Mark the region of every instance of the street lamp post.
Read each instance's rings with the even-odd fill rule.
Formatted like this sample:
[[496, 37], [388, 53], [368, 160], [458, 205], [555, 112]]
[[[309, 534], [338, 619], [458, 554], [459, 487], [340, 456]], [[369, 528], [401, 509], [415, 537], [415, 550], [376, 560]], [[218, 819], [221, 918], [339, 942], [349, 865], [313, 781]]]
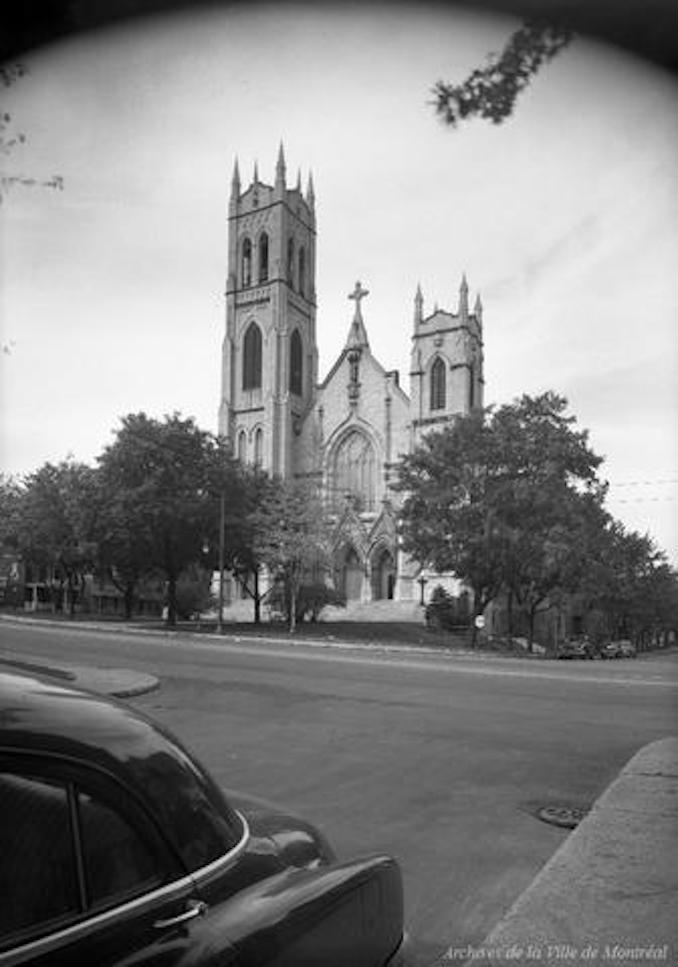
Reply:
[[420, 587], [420, 605], [424, 607], [425, 601], [425, 587], [427, 583], [427, 579], [423, 575], [417, 579]]

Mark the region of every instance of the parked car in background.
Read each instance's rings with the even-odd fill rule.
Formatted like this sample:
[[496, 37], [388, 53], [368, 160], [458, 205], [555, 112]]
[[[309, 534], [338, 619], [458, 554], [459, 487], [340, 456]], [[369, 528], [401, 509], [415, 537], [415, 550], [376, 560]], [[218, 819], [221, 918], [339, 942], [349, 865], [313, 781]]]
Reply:
[[593, 659], [598, 656], [598, 652], [595, 646], [585, 637], [567, 638], [557, 646], [556, 657], [559, 659]]
[[39, 677], [0, 673], [0, 964], [162, 967], [255, 967], [260, 964], [284, 967], [402, 964], [404, 955], [402, 882], [398, 864], [385, 854], [339, 862], [322, 834], [311, 824], [251, 798], [223, 793], [206, 771], [170, 734], [126, 705]]
[[633, 658], [637, 657], [637, 651], [631, 640], [623, 639], [609, 642], [601, 647], [601, 658], [606, 659], [610, 659]]

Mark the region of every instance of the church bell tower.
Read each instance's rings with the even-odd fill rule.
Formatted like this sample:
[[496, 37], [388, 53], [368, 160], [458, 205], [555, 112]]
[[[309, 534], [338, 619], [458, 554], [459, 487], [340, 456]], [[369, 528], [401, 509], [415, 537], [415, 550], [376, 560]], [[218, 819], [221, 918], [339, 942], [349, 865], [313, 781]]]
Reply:
[[316, 225], [313, 181], [309, 174], [306, 192], [302, 192], [300, 173], [294, 188], [287, 188], [284, 152], [281, 143], [272, 186], [260, 181], [256, 164], [250, 185], [242, 192], [237, 159], [234, 165], [229, 205], [228, 262], [226, 293], [226, 328], [222, 349], [221, 402], [219, 412], [219, 435], [230, 440], [235, 454], [244, 462], [257, 465], [271, 473], [286, 478], [295, 474], [293, 441], [313, 401], [317, 377], [315, 266], [316, 262]]
[[437, 304], [431, 314], [425, 315], [423, 295], [418, 285], [414, 301], [414, 329], [412, 337], [411, 366], [411, 443], [418, 444], [425, 433], [439, 430], [456, 417], [484, 407], [484, 372], [482, 303], [478, 294], [472, 312], [469, 311], [468, 285], [464, 274], [459, 291], [458, 309], [456, 313], [440, 309]]

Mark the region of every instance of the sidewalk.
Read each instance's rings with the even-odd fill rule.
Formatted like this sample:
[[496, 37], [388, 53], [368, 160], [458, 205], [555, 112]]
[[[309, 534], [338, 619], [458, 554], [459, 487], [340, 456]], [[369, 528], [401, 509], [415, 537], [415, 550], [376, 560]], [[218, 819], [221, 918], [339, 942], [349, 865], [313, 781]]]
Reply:
[[678, 737], [669, 737], [646, 746], [637, 753], [598, 800], [586, 818], [578, 825], [484, 942], [476, 948], [450, 948], [440, 962], [489, 967], [532, 964], [550, 967], [568, 965], [603, 965], [607, 967], [647, 967], [658, 964], [678, 965]]

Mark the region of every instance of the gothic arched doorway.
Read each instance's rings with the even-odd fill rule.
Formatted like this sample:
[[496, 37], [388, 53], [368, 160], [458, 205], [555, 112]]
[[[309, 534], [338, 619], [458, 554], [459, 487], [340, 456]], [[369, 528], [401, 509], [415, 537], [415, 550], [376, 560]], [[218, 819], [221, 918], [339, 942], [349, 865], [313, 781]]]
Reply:
[[350, 545], [344, 552], [343, 558], [340, 562], [338, 570], [338, 585], [341, 592], [348, 601], [362, 599], [362, 590], [364, 570], [359, 557], [355, 549]]
[[373, 559], [372, 566], [372, 600], [393, 599], [395, 587], [395, 564], [393, 554], [386, 548], [382, 548]]

